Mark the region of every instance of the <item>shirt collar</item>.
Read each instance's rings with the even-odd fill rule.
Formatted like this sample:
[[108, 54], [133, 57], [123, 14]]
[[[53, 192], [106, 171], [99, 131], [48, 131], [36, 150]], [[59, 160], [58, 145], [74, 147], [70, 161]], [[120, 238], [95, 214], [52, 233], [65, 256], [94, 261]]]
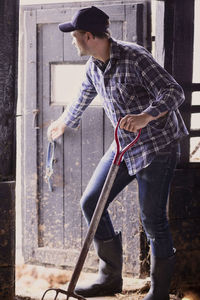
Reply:
[[110, 38], [110, 60], [112, 61], [114, 59], [120, 59], [121, 55], [121, 50], [116, 40], [112, 38]]
[[[120, 59], [120, 49], [118, 44], [116, 40], [112, 38], [109, 38], [110, 44], [110, 60], [111, 62], [116, 59]], [[103, 63], [93, 57], [92, 56], [92, 60], [95, 64], [99, 65], [103, 64]]]

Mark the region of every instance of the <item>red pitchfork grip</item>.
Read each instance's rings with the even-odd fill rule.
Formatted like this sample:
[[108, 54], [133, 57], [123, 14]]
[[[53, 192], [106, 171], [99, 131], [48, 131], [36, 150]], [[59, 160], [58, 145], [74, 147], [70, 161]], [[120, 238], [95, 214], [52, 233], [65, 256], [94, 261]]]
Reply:
[[118, 121], [117, 125], [115, 129], [115, 135], [114, 133], [115, 138], [115, 142], [116, 142], [117, 149], [113, 163], [118, 166], [119, 166], [123, 157], [123, 156], [128, 149], [130, 149], [138, 140], [141, 134], [141, 128], [139, 131], [135, 139], [120, 151], [120, 147], [118, 135], [118, 130], [121, 119], [121, 117]]

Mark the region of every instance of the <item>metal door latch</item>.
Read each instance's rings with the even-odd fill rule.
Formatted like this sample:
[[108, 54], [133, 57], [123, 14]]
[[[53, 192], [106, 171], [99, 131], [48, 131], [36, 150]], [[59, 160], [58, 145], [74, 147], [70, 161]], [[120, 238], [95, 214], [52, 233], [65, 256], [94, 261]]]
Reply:
[[32, 111], [34, 115], [33, 120], [33, 128], [36, 129], [40, 129], [40, 127], [36, 125], [37, 116], [39, 113], [39, 109], [35, 109]]

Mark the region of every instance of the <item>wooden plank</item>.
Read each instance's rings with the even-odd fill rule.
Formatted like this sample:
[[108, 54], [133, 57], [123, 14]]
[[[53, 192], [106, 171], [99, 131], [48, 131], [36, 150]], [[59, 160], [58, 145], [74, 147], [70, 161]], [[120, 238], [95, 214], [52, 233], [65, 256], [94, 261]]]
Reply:
[[200, 83], [192, 83], [191, 88], [192, 91], [200, 91]]
[[124, 33], [123, 40], [131, 42], [137, 42], [137, 17], [136, 19], [137, 13], [137, 5], [133, 4], [134, 5], [128, 5], [125, 7], [126, 11], [126, 25]]
[[72, 17], [75, 12], [75, 9], [71, 8], [56, 8], [54, 9], [38, 9], [37, 12], [37, 24], [46, 24], [59, 23], [70, 21]]
[[[157, 1], [156, 6], [156, 30], [155, 49], [155, 56], [156, 60], [160, 65], [164, 67], [165, 56], [164, 37], [164, 22], [165, 6], [165, 2], [163, 1]], [[171, 18], [170, 19], [171, 21]]]
[[15, 183], [14, 181], [10, 182], [0, 182], [0, 213], [1, 211], [0, 226], [1, 229], [0, 234], [0, 283], [1, 281], [0, 290], [0, 295], [1, 299], [11, 300], [14, 299], [15, 291]]
[[137, 181], [135, 180], [127, 186], [122, 193], [123, 195], [123, 201], [122, 203], [124, 207], [124, 214], [122, 214], [123, 220], [123, 235], [124, 243], [123, 241], [124, 249], [126, 254], [125, 265], [125, 270], [127, 273], [131, 273], [136, 276], [141, 273], [140, 266], [140, 256], [141, 250], [140, 239], [141, 231], [139, 217], [139, 209], [138, 192], [138, 188]]
[[76, 249], [80, 249], [81, 243], [81, 233], [82, 219], [80, 207], [81, 191], [82, 193], [81, 182], [82, 177], [81, 154], [81, 129], [76, 130], [68, 128], [66, 131], [64, 139], [64, 194], [64, 247], [69, 250], [73, 248]]
[[[43, 247], [41, 248], [37, 248], [33, 256], [33, 263], [37, 264], [41, 264], [41, 260], [45, 265], [50, 265], [59, 267], [63, 267], [74, 268], [81, 250], [76, 248], [72, 249], [71, 247], [68, 249], [59, 249]], [[95, 256], [93, 251], [89, 251], [86, 261], [83, 268], [83, 271], [97, 271], [98, 265], [97, 257]]]
[[175, 13], [174, 6], [174, 1], [162, 2], [157, 2], [158, 9], [156, 21], [157, 22], [156, 29], [158, 33], [163, 31], [163, 36], [159, 36], [157, 41], [157, 35], [156, 38], [156, 49], [159, 49], [161, 58], [163, 54], [163, 56], [164, 64], [163, 64], [166, 70], [171, 74], [173, 73], [173, 54], [174, 40], [173, 35], [174, 37], [174, 19], [175, 21], [174, 14]]
[[6, 1], [4, 0], [0, 2], [0, 36], [1, 34], [0, 43], [0, 116], [0, 181], [7, 181], [15, 178], [15, 141], [16, 121], [15, 116], [16, 112], [17, 92], [17, 63], [18, 49], [17, 45], [18, 41], [18, 22], [19, 0], [12, 4], [11, 0]]
[[24, 178], [24, 198], [22, 212], [24, 222], [23, 231], [23, 253], [26, 262], [30, 260], [32, 253], [37, 245], [37, 174], [37, 154], [36, 150], [37, 140], [37, 134], [32, 125], [33, 115], [33, 111], [36, 107], [37, 103], [36, 94], [37, 85], [36, 80], [36, 46], [37, 48], [36, 39], [36, 12], [25, 12], [24, 15], [25, 41], [24, 39], [24, 59], [25, 63], [24, 80], [24, 138], [23, 144], [27, 146], [24, 149], [24, 171], [25, 169]]
[[[82, 187], [84, 191], [90, 178], [92, 174], [95, 169], [97, 164], [103, 155], [103, 109], [100, 107], [88, 107], [82, 118], [82, 173], [83, 171], [82, 178]], [[96, 131], [98, 132], [94, 131], [94, 126]]]
[[[171, 73], [184, 89], [186, 98], [185, 103], [180, 108], [181, 113], [187, 127], [190, 128], [190, 122], [191, 116], [186, 108], [187, 105], [191, 106], [191, 91], [186, 87], [191, 86], [192, 78], [192, 67], [193, 45], [193, 30], [194, 8], [194, 1], [179, 1], [157, 1], [156, 5], [158, 10], [159, 18], [157, 18], [156, 33], [156, 57], [160, 64], [164, 66], [169, 73]], [[182, 145], [184, 149], [181, 158], [181, 166], [183, 166], [189, 162], [189, 137], [184, 140]]]
[[150, 52], [152, 52], [152, 10], [151, 1], [148, 1], [148, 0], [143, 3], [144, 7], [143, 21], [144, 23], [143, 29], [144, 31], [144, 39], [143, 37], [144, 44], [143, 44], [146, 49]]
[[134, 3], [131, 5], [126, 5], [125, 8], [126, 22], [124, 26], [124, 35], [123, 39], [130, 42], [135, 42], [139, 44], [140, 45], [146, 45], [146, 24], [144, 21], [144, 13], [145, 9], [144, 4], [140, 4]]
[[187, 218], [181, 219], [176, 219], [170, 220], [170, 227], [172, 232], [174, 243], [174, 245], [177, 250], [177, 251], [184, 250], [188, 251], [200, 249], [200, 220], [199, 216], [195, 218], [191, 218], [188, 216]]
[[197, 106], [192, 106], [191, 109], [191, 113], [199, 113], [200, 111], [200, 105], [195, 105]]
[[[81, 4], [80, 7], [74, 7], [74, 3], [73, 6], [69, 4], [69, 7], [58, 8], [54, 9], [38, 9], [37, 12], [37, 23], [39, 24], [54, 23], [59, 23], [67, 21], [71, 21], [72, 16], [81, 8]], [[108, 6], [110, 5], [101, 6], [103, 5], [97, 6], [110, 16], [110, 20], [113, 21], [120, 21], [125, 20], [125, 16], [123, 13], [123, 6], [121, 5], [116, 5]]]
[[18, 36], [19, 32], [18, 28], [19, 14], [19, 1], [3, 0], [0, 3], [0, 299], [13, 300], [15, 295], [15, 227], [15, 184], [14, 180], [16, 180], [16, 104], [18, 96], [17, 92], [18, 70]]
[[[193, 21], [194, 19], [194, 0], [189, 1], [185, 1], [177, 0], [175, 2], [174, 35], [173, 59], [174, 63], [173, 68], [173, 75], [175, 78], [183, 87], [188, 85], [192, 82], [193, 62], [193, 49], [194, 27]], [[189, 137], [184, 140], [184, 149], [182, 157], [182, 163], [188, 163], [189, 159]], [[183, 111], [182, 114], [184, 120], [187, 127], [190, 128], [191, 116], [188, 112]], [[185, 104], [191, 105], [191, 91], [185, 91]]]
[[199, 287], [200, 277], [200, 271], [199, 273], [200, 265], [200, 253], [199, 249], [198, 249], [190, 251], [186, 250], [181, 251], [177, 251], [176, 258], [176, 266], [171, 285], [171, 288], [177, 290], [190, 290], [193, 288]]
[[170, 219], [189, 218], [198, 218], [200, 214], [200, 204], [199, 202], [200, 192], [198, 188], [198, 183], [200, 179], [200, 171], [197, 169], [189, 169], [187, 170], [177, 169], [172, 184], [170, 195], [169, 208], [169, 215]]
[[[98, 163], [103, 155], [103, 109], [100, 107], [88, 107], [86, 112], [83, 114], [82, 121], [82, 191], [84, 191]], [[83, 229], [82, 236], [84, 237], [86, 233], [87, 227], [84, 219], [82, 225]]]
[[113, 38], [121, 40], [123, 39], [124, 23], [125, 22], [121, 20], [119, 21], [111, 21], [110, 26], [110, 31]]
[[172, 186], [172, 190], [170, 196], [170, 210], [169, 215], [170, 213], [170, 218], [176, 219], [179, 218], [183, 218], [188, 217], [195, 218], [199, 216], [200, 210], [200, 206], [199, 201], [200, 191], [196, 188], [195, 187], [191, 188], [187, 186], [177, 187]]
[[136, 28], [137, 32], [137, 44], [140, 45], [144, 46], [144, 42], [146, 45], [146, 40], [143, 38], [145, 37], [144, 34], [144, 25], [146, 25], [146, 23], [144, 23], [144, 16], [143, 18], [144, 12], [144, 5], [142, 4], [137, 4], [137, 14], [136, 16], [137, 24]]
[[[57, 119], [62, 113], [62, 106], [51, 106], [50, 83], [51, 83], [50, 78], [50, 62], [55, 61], [63, 61], [63, 37], [62, 33], [58, 31], [56, 24], [45, 24], [40, 27], [38, 35], [42, 35], [42, 40], [38, 50], [41, 51], [40, 57], [41, 61], [39, 63], [43, 65], [42, 72], [42, 78], [40, 90], [40, 96], [39, 109], [42, 113], [39, 134], [41, 143], [39, 148], [40, 156], [42, 159], [38, 164], [44, 170], [39, 180], [43, 181], [45, 173], [46, 155], [47, 147], [48, 143], [47, 138], [47, 129], [51, 122], [52, 121]], [[53, 186], [53, 192], [49, 191], [48, 185], [44, 182], [41, 186], [40, 194], [38, 222], [39, 226], [39, 238], [40, 246], [56, 247], [57, 248], [63, 247], [63, 226], [64, 228], [63, 219], [63, 148], [62, 137], [56, 143], [55, 156], [56, 162], [54, 165], [54, 175], [52, 176]]]
[[193, 50], [194, 26], [193, 22], [194, 18], [194, 0], [189, 1], [185, 1], [177, 0], [175, 4], [175, 16], [174, 31], [176, 34], [174, 37], [174, 65], [173, 74], [178, 82], [183, 83], [187, 83], [185, 84], [191, 83], [192, 79], [192, 72]]
[[98, 7], [104, 11], [110, 18], [111, 23], [113, 21], [125, 21], [126, 19], [125, 11], [124, 8], [124, 4], [119, 5], [115, 4], [116, 5], [98, 5]]
[[70, 7], [75, 7], [77, 10], [81, 8], [82, 7], [87, 7], [93, 5], [98, 7], [102, 6], [101, 7], [105, 4], [105, 6], [110, 6], [126, 4], [126, 3], [129, 4], [133, 2], [138, 3], [147, 1], [145, 0], [143, 1], [139, 0], [132, 0], [134, 1], [128, 0], [122, 0], [124, 1], [116, 0], [107, 0], [103, 2], [99, 2], [99, 0], [93, 1], [87, 0], [89, 1], [83, 1], [79, 0], [81, 1], [76, 1], [55, 3], [41, 4], [25, 5], [21, 5], [22, 10], [35, 10], [54, 9], [61, 9], [65, 8], [66, 9]]

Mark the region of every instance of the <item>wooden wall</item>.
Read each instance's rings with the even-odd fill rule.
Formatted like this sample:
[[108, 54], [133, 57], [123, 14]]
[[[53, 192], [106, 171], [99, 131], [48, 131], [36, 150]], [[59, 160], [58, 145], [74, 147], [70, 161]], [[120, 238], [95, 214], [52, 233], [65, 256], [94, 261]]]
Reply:
[[15, 195], [15, 142], [15, 117], [17, 93], [16, 89], [17, 83], [17, 60], [18, 24], [18, 18], [19, 2], [11, 0], [2, 0], [0, 3], [0, 299], [9, 300], [13, 300], [15, 291], [14, 276], [15, 278]]
[[193, 88], [192, 78], [193, 66], [193, 48], [194, 26], [194, 0], [178, 0], [174, 1], [169, 0], [165, 1], [157, 1], [159, 12], [163, 14], [163, 21], [164, 27], [162, 28], [163, 34], [158, 37], [163, 40], [163, 49], [158, 48], [158, 53], [163, 54], [162, 58], [164, 67], [171, 73], [184, 89], [186, 99], [180, 109], [185, 122], [190, 134], [181, 144], [182, 152], [181, 161], [175, 173], [174, 180], [172, 184], [169, 206], [169, 215], [171, 228], [177, 253], [177, 263], [172, 288], [182, 290], [200, 286], [200, 227], [200, 206], [199, 202], [200, 196], [200, 164], [189, 164], [189, 149], [190, 137], [194, 134], [190, 129], [190, 122], [192, 110], [191, 99]]

